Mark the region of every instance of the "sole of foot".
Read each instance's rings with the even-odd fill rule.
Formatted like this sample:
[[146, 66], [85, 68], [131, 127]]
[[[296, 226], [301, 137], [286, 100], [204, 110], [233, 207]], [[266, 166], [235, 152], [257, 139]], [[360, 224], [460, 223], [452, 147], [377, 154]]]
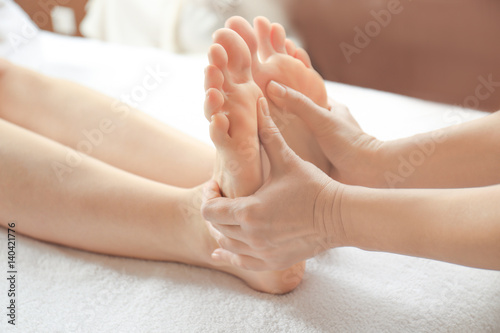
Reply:
[[[242, 17], [232, 17], [226, 23], [226, 27], [234, 31], [241, 36], [249, 48], [252, 65], [252, 74], [255, 81], [267, 97], [267, 86], [271, 80], [284, 84], [302, 93], [310, 98], [317, 104], [328, 109], [328, 100], [323, 78], [313, 69], [310, 59], [305, 50], [296, 47], [294, 43], [286, 38], [285, 29], [279, 24], [271, 24], [265, 17], [257, 17], [254, 21], [254, 28]], [[314, 164], [328, 174], [331, 166], [309, 128], [299, 119], [276, 106], [271, 101], [270, 106], [271, 114], [281, 132], [289, 145], [301, 158]]]
[[[209, 55], [210, 64], [206, 70], [205, 87], [206, 91], [205, 114], [210, 121], [210, 136], [217, 150], [216, 164], [214, 178], [218, 181], [224, 195], [228, 197], [246, 196], [254, 193], [263, 184], [263, 174], [259, 140], [257, 128], [257, 107], [258, 101], [263, 95], [260, 88], [253, 80], [251, 54], [246, 42], [235, 32], [229, 29], [220, 29], [214, 35], [214, 45], [210, 48]], [[217, 269], [236, 275], [245, 281], [254, 289], [268, 293], [281, 294], [293, 290], [301, 281], [305, 266], [303, 262], [282, 271], [255, 272], [235, 268], [231, 266], [216, 266]], [[215, 243], [213, 249], [219, 246]]]

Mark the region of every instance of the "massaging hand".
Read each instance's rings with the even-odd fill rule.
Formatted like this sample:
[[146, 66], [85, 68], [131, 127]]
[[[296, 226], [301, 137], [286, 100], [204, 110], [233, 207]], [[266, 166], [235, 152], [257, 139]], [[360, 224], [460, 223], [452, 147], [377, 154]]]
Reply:
[[331, 111], [317, 105], [310, 99], [301, 93], [283, 85], [272, 82], [267, 87], [268, 95], [274, 104], [285, 111], [292, 113], [302, 119], [310, 129], [317, 140], [322, 150], [333, 166], [330, 176], [343, 183], [362, 185], [373, 185], [376, 177], [374, 166], [378, 154], [374, 154], [382, 147], [382, 142], [365, 133], [350, 113], [347, 107], [330, 99]]
[[259, 111], [259, 135], [263, 146], [269, 158], [271, 166], [270, 175], [262, 187], [252, 196], [233, 199], [221, 197], [217, 183], [211, 182], [205, 189], [205, 202], [202, 208], [203, 217], [212, 224], [211, 232], [222, 248], [214, 251], [212, 256], [215, 260], [227, 262], [242, 268], [254, 270], [277, 270], [287, 268], [298, 262], [314, 256], [329, 248], [341, 245], [341, 232], [337, 235], [335, 231], [341, 229], [331, 224], [332, 218], [331, 214], [336, 212], [336, 207], [331, 198], [340, 198], [344, 185], [337, 183], [313, 165], [300, 159], [287, 145], [271, 118]]

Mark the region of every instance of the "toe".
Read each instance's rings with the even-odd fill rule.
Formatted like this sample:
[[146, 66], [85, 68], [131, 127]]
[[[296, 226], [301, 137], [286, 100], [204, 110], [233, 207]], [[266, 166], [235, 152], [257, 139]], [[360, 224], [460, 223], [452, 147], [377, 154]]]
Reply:
[[271, 42], [275, 51], [279, 53], [283, 53], [284, 54], [286, 53], [285, 42], [286, 38], [286, 34], [285, 30], [281, 24], [273, 23], [271, 27]]
[[222, 72], [226, 70], [228, 63], [228, 56], [223, 46], [218, 44], [213, 44], [210, 48], [208, 53], [209, 63], [222, 71]]
[[218, 44], [213, 44], [210, 48], [208, 54], [210, 66], [217, 68], [222, 75], [223, 89], [229, 89], [233, 84], [232, 78], [229, 74], [228, 69], [228, 55], [226, 51], [222, 45]]
[[225, 26], [230, 29], [234, 31], [241, 36], [247, 45], [251, 55], [252, 63], [258, 64], [258, 58], [257, 53], [258, 47], [256, 35], [254, 30], [250, 23], [243, 18], [238, 16], [234, 16], [227, 20]]
[[264, 61], [268, 58], [275, 53], [274, 49], [272, 45], [270, 37], [271, 35], [271, 24], [267, 18], [263, 17], [257, 17], [254, 21], [254, 25], [257, 36], [259, 51], [260, 56], [262, 61]]
[[222, 149], [226, 146], [230, 139], [228, 132], [229, 130], [229, 120], [225, 114], [221, 113], [217, 113], [212, 116], [209, 129], [210, 133], [210, 137], [217, 149]]
[[295, 44], [292, 40], [288, 39], [286, 39], [285, 44], [287, 54], [293, 57], [295, 57], [296, 52], [296, 48]]
[[223, 95], [220, 90], [218, 90], [214, 88], [209, 88], [206, 93], [205, 101], [204, 106], [204, 112], [206, 119], [210, 121], [212, 116], [216, 113], [220, 111], [224, 103], [224, 99]]
[[304, 49], [300, 48], [298, 48], [296, 52], [295, 57], [299, 60], [304, 63], [304, 65], [308, 68], [312, 68], [312, 64], [310, 58], [308, 54]]
[[[227, 64], [231, 77], [237, 81], [247, 81], [252, 78], [250, 69], [251, 67], [251, 58], [249, 48], [243, 39], [235, 31], [225, 28], [216, 31], [214, 35], [214, 42], [221, 45], [225, 50], [228, 59]], [[223, 71], [226, 80], [227, 79], [226, 75]]]
[[211, 88], [215, 88], [216, 89], [221, 90], [224, 82], [224, 77], [220, 69], [217, 67], [213, 65], [209, 65], [205, 70], [205, 90], [207, 90]]

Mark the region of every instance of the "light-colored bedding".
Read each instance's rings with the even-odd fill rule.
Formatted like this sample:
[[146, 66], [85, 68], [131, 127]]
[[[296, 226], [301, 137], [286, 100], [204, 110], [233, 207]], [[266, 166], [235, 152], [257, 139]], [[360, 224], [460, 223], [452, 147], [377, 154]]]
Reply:
[[[18, 235], [16, 244], [18, 277], [17, 294], [18, 317], [15, 329], [7, 324], [7, 282], [4, 277], [0, 286], [0, 332], [496, 332], [500, 331], [500, 272], [473, 269], [435, 261], [382, 253], [372, 253], [350, 248], [335, 249], [308, 261], [304, 280], [294, 292], [283, 296], [272, 296], [253, 291], [238, 279], [224, 273], [180, 264], [127, 259], [89, 253], [49, 244]], [[208, 143], [207, 123], [202, 114], [204, 57], [182, 57], [151, 49], [137, 49], [85, 40], [59, 37], [48, 33], [40, 33], [28, 43], [8, 56], [11, 60], [51, 75], [68, 78], [116, 97], [134, 93], [145, 100], [138, 101], [138, 107], [154, 117]], [[328, 82], [327, 87], [331, 96], [349, 105], [355, 117], [366, 131], [383, 139], [391, 139], [441, 127], [482, 116], [480, 112], [459, 109], [380, 92]], [[158, 87], [140, 96], [143, 79], [152, 71], [160, 71]], [[7, 232], [3, 227], [0, 231], [0, 255], [6, 275], [7, 249]], [[158, 142], [159, 146], [176, 143]]]

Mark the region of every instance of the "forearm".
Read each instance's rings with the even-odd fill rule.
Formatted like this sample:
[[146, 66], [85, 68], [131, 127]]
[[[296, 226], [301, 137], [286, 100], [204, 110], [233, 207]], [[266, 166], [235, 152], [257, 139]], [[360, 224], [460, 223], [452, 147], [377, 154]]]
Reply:
[[157, 235], [161, 234], [161, 222], [169, 218], [177, 218], [172, 214], [177, 210], [169, 206], [168, 195], [172, 189], [166, 186], [142, 179], [109, 166], [86, 156], [81, 157], [70, 149], [4, 121], [0, 120], [0, 221], [3, 226], [12, 221], [16, 221], [16, 230], [23, 234], [42, 240], [85, 250], [107, 254], [154, 259], [160, 259], [162, 245]]
[[371, 160], [376, 160], [377, 187], [398, 188], [451, 188], [484, 186], [500, 183], [500, 130], [500, 111], [489, 116], [479, 119], [428, 133], [421, 134], [411, 137], [392, 141], [384, 142], [374, 154], [376, 156]]
[[342, 207], [342, 220], [345, 233], [345, 245], [372, 251], [381, 251], [427, 258], [481, 268], [500, 270], [500, 203], [500, 185], [468, 189], [442, 189], [438, 190], [422, 189], [393, 190], [387, 189], [371, 189], [359, 187], [347, 187], [344, 192]]

